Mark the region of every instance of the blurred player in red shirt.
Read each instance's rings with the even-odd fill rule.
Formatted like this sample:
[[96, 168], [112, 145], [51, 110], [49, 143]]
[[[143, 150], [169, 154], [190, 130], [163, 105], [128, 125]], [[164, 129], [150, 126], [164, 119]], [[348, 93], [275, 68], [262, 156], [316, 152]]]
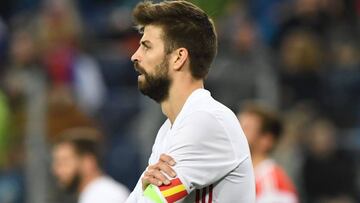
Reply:
[[256, 187], [256, 203], [295, 203], [299, 202], [296, 190], [292, 182], [285, 172], [270, 156], [272, 150], [276, 144], [280, 137], [282, 129], [281, 121], [279, 119], [276, 114], [259, 105], [253, 104], [247, 104], [241, 110], [238, 115], [238, 118], [248, 140], [250, 146], [252, 159], [255, 171]]

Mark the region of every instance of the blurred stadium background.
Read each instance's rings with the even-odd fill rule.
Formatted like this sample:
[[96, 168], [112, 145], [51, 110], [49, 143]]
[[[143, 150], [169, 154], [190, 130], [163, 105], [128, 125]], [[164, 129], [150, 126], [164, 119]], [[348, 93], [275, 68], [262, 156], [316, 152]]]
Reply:
[[[50, 147], [57, 134], [66, 128], [78, 126], [94, 126], [100, 128], [105, 134], [106, 155], [103, 163], [106, 172], [131, 190], [145, 166], [157, 129], [164, 120], [158, 105], [149, 99], [140, 95], [137, 90], [137, 78], [129, 58], [138, 46], [139, 36], [132, 26], [131, 11], [138, 0], [0, 0], [0, 203], [55, 203], [57, 195], [53, 176], [50, 171], [51, 156]], [[303, 202], [320, 202], [321, 198], [327, 202], [359, 202], [360, 186], [359, 168], [360, 164], [360, 20], [360, 0], [195, 0], [194, 2], [203, 8], [215, 19], [219, 40], [219, 51], [205, 86], [212, 91], [213, 96], [237, 112], [240, 103], [246, 100], [257, 100], [281, 112], [285, 125], [285, 133], [274, 154], [279, 163], [283, 165], [296, 184]]]

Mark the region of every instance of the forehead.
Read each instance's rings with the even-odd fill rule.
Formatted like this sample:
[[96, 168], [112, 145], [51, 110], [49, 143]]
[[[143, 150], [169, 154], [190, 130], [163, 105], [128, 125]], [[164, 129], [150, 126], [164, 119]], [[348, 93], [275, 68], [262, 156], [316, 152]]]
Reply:
[[163, 30], [161, 26], [155, 25], [148, 25], [144, 27], [144, 31], [143, 35], [141, 39], [141, 41], [148, 41], [154, 44], [161, 43], [163, 43]]
[[248, 122], [248, 123], [250, 122], [256, 124], [254, 123], [259, 124], [260, 124], [261, 120], [260, 115], [259, 117], [256, 113], [248, 112], [243, 112], [241, 113], [240, 113], [239, 117], [240, 121], [244, 122]]
[[54, 154], [57, 155], [76, 155], [74, 146], [69, 143], [61, 143], [57, 145], [54, 149]]

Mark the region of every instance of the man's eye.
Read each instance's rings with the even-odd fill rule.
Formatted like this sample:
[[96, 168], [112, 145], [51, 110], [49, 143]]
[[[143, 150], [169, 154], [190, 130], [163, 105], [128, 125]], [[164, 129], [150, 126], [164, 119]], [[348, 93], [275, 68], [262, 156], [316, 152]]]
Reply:
[[148, 47], [145, 43], [141, 43], [140, 46], [141, 48], [145, 50], [149, 49], [149, 45]]

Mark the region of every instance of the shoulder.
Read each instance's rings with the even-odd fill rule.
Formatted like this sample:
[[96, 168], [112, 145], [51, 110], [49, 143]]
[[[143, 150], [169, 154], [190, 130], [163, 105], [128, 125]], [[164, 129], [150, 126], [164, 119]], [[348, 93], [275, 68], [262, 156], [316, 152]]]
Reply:
[[99, 178], [93, 182], [88, 186], [85, 189], [81, 194], [80, 197], [80, 203], [94, 203], [99, 201], [110, 200], [107, 202], [118, 201], [123, 201], [128, 197], [129, 193], [128, 189], [124, 186], [117, 182], [111, 178], [106, 176]]
[[128, 189], [123, 185], [117, 182], [113, 179], [111, 177], [105, 176], [101, 178], [98, 185], [98, 189], [103, 188], [105, 188], [109, 190], [114, 192], [115, 193], [129, 193]]
[[219, 124], [218, 118], [217, 114], [214, 113], [214, 111], [206, 110], [197, 110], [188, 114], [182, 119], [182, 123], [187, 122], [194, 122], [197, 124], [207, 124], [208, 122], [216, 124]]
[[223, 154], [226, 154], [233, 158], [234, 154], [234, 150], [232, 141], [225, 128], [219, 120], [216, 115], [210, 112], [206, 111], [194, 111], [182, 119], [171, 131], [173, 138], [169, 144], [169, 149], [183, 149], [179, 151], [183, 151], [192, 152], [196, 153], [211, 154], [223, 152]]
[[193, 109], [185, 114], [177, 121], [173, 127], [173, 130], [175, 135], [179, 134], [183, 138], [179, 138], [181, 142], [187, 142], [183, 139], [187, 139], [191, 138], [191, 143], [196, 143], [200, 142], [205, 145], [208, 142], [223, 144], [233, 149], [241, 158], [243, 154], [249, 154], [248, 146], [246, 138], [234, 113], [229, 109], [220, 103], [213, 100], [210, 102], [213, 104], [204, 104], [203, 106]]
[[222, 106], [214, 106], [216, 107], [203, 108], [195, 110], [184, 115], [174, 128], [176, 130], [181, 130], [186, 129], [195, 133], [199, 136], [206, 136], [207, 138], [211, 138], [211, 136], [224, 138], [230, 140], [235, 143], [242, 145], [241, 143], [248, 144], [245, 141], [245, 137], [238, 121], [236, 117], [231, 110], [226, 108]]
[[198, 137], [199, 136], [206, 135], [208, 138], [209, 134], [209, 133], [214, 134], [221, 132], [222, 133], [224, 132], [224, 128], [219, 121], [218, 117], [213, 113], [209, 111], [199, 110], [190, 113], [183, 117], [176, 126], [174, 124], [174, 129], [172, 129], [176, 132], [182, 132], [186, 131], [187, 133], [192, 132], [189, 134], [194, 134], [196, 133]]
[[183, 116], [183, 119], [194, 119], [198, 117], [207, 119], [207, 121], [212, 122], [210, 121], [215, 121], [220, 125], [222, 125], [227, 128], [232, 126], [236, 126], [236, 127], [240, 126], [236, 116], [233, 111], [223, 104], [216, 100], [210, 96], [209, 96], [201, 98], [197, 101], [192, 103], [187, 107], [186, 112]]

